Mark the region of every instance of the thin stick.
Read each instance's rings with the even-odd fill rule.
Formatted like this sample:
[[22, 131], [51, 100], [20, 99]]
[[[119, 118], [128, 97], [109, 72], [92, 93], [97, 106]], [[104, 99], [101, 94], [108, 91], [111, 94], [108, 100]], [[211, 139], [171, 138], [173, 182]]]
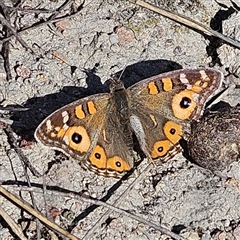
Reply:
[[24, 235], [22, 231], [18, 225], [4, 210], [0, 205], [0, 215], [4, 220], [10, 227], [13, 232], [22, 240], [27, 240], [27, 239]]
[[[140, 216], [135, 215], [131, 213], [126, 210], [116, 207], [116, 205], [119, 205], [121, 201], [125, 199], [126, 195], [136, 184], [140, 179], [140, 178], [144, 177], [144, 174], [150, 170], [152, 166], [148, 165], [142, 172], [139, 176], [138, 180], [136, 180], [128, 187], [124, 193], [117, 201], [117, 204], [115, 201], [115, 207], [111, 204], [106, 203], [100, 200], [91, 198], [88, 195], [76, 193], [69, 191], [69, 193], [68, 194], [61, 192], [57, 192], [57, 196], [61, 196], [66, 197], [71, 199], [75, 199], [90, 203], [95, 205], [102, 206], [108, 208], [108, 211], [106, 211], [93, 227], [93, 231], [95, 231], [98, 226], [98, 223], [101, 223], [106, 220], [113, 211], [126, 216], [142, 223], [146, 224], [146, 225], [155, 229], [163, 234], [165, 234], [177, 240], [186, 240], [185, 238], [179, 235], [172, 232], [166, 228], [161, 226], [158, 224], [146, 220]], [[18, 191], [31, 191], [38, 192], [36, 189], [19, 186], [18, 187], [11, 190]], [[89, 231], [85, 236], [84, 238], [88, 238], [91, 237], [92, 231]], [[52, 191], [57, 191], [57, 190], [51, 187]], [[39, 190], [39, 193], [43, 193], [41, 192]], [[64, 192], [66, 192], [65, 190], [64, 188]]]
[[160, 14], [181, 24], [183, 24], [196, 30], [198, 30], [204, 33], [209, 36], [213, 36], [217, 37], [234, 46], [238, 48], [240, 48], [240, 42], [230, 38], [216, 31], [215, 31], [208, 27], [194, 20], [177, 13], [173, 13], [169, 11], [159, 7], [157, 7], [149, 3], [147, 3], [141, 0], [129, 0], [130, 2], [138, 5]]
[[32, 54], [33, 52], [33, 51], [21, 37], [14, 28], [14, 27], [11, 26], [10, 23], [1, 16], [0, 17], [0, 22], [7, 27], [16, 38], [20, 43], [26, 50], [30, 50], [31, 52]]
[[23, 200], [20, 199], [16, 196], [11, 193], [1, 186], [0, 187], [0, 193], [1, 193], [7, 198], [11, 200], [17, 205], [22, 208], [29, 213], [38, 219], [44, 224], [66, 237], [67, 237], [72, 240], [80, 240], [79, 238], [71, 234], [67, 231], [63, 229], [56, 224], [52, 222], [45, 217], [39, 212], [31, 207], [28, 203]]
[[17, 154], [22, 162], [26, 165], [34, 176], [40, 177], [41, 175], [31, 164], [27, 157], [23, 154], [22, 150], [19, 147], [17, 143], [17, 141], [14, 136], [13, 131], [10, 126], [7, 126], [4, 130], [7, 136], [8, 136], [9, 142], [11, 146]]
[[[64, 19], [68, 19], [73, 17], [79, 13], [83, 7], [85, 2], [84, 0], [83, 3], [78, 7], [77, 12], [75, 12], [69, 15], [65, 15], [60, 17], [58, 17], [54, 19], [50, 18], [50, 19], [43, 22], [38, 22], [28, 27], [23, 28], [16, 33], [21, 34], [27, 31], [36, 29], [36, 28], [52, 23], [56, 23], [54, 22], [60, 21]], [[0, 44], [4, 44], [3, 43], [10, 40], [14, 35], [12, 35], [0, 40]]]

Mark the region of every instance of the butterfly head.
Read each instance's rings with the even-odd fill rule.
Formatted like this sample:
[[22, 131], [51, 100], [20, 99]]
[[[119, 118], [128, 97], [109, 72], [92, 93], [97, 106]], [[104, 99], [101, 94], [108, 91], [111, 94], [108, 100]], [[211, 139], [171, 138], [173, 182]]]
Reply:
[[115, 75], [110, 81], [110, 86], [109, 84], [110, 91], [111, 93], [121, 90], [125, 89], [123, 82], [117, 77]]

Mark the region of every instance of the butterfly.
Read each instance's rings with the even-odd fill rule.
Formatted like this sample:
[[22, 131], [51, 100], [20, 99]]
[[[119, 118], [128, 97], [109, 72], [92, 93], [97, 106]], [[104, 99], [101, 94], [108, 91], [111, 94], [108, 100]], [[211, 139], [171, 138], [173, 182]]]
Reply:
[[100, 175], [111, 177], [120, 177], [134, 167], [134, 145], [133, 134], [135, 135], [141, 149], [149, 160], [160, 159], [163, 163], [179, 151], [179, 141], [182, 137], [184, 133], [184, 126], [192, 120], [197, 120], [202, 115], [205, 104], [210, 97], [216, 93], [222, 82], [223, 76], [220, 71], [208, 68], [202, 68], [198, 69], [183, 69], [165, 73], [145, 79], [133, 85], [126, 89], [122, 81], [118, 79], [113, 79], [110, 85], [110, 93], [103, 93], [90, 96], [80, 99], [57, 110], [45, 119], [37, 128], [35, 132], [35, 137], [37, 141], [51, 148], [59, 150], [77, 160], [89, 169]]

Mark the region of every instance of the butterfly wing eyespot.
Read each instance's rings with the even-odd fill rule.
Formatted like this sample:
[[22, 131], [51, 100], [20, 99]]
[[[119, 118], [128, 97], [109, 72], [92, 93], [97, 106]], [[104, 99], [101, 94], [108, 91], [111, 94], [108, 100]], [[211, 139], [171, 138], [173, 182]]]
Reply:
[[128, 164], [129, 163], [125, 161], [125, 160], [118, 156], [114, 156], [114, 157], [109, 158], [107, 162], [107, 165], [109, 169], [120, 172], [126, 172], [130, 170], [131, 170], [132, 167]]
[[195, 70], [186, 70], [185, 74], [183, 69], [180, 75], [180, 81], [186, 85], [186, 88], [175, 95], [172, 100], [172, 109], [174, 116], [181, 120], [198, 119], [202, 112], [206, 102], [211, 95], [216, 92], [221, 84], [223, 76], [221, 72], [215, 70], [209, 69], [197, 69]]
[[171, 148], [173, 146], [171, 142], [168, 140], [160, 140], [162, 141], [157, 141], [154, 145], [151, 153], [151, 157], [154, 159], [165, 156]]
[[89, 149], [91, 145], [91, 143], [89, 135], [85, 127], [81, 126], [71, 126], [73, 127], [69, 127], [65, 132], [63, 137], [63, 141], [72, 148], [72, 149], [81, 153], [86, 153]]
[[172, 121], [167, 121], [164, 126], [163, 128], [165, 136], [166, 136], [168, 140], [169, 140], [174, 144], [178, 143], [179, 141], [182, 137], [183, 133], [182, 129], [182, 125], [174, 122]]
[[198, 96], [199, 95], [190, 90], [185, 89], [174, 96], [172, 100], [172, 110], [175, 117], [181, 120], [185, 120], [189, 119], [192, 114], [196, 108], [197, 104], [197, 102], [196, 100]]
[[98, 145], [94, 148], [94, 149], [89, 158], [90, 164], [100, 169], [105, 169], [107, 164], [107, 159], [104, 149]]

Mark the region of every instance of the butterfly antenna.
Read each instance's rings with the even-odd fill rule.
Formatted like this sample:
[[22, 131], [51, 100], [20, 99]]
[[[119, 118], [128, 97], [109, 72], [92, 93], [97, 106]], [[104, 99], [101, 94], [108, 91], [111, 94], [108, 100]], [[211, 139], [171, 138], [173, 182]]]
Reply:
[[125, 71], [127, 67], [127, 62], [124, 66], [123, 71], [122, 69], [121, 73], [119, 77], [119, 80], [121, 80], [122, 76]]
[[124, 72], [127, 66], [127, 64], [125, 64], [123, 70], [122, 70], [120, 75], [118, 78], [116, 74], [114, 74], [111, 76], [110, 85], [110, 89], [113, 89], [114, 84], [116, 86], [118, 84], [122, 85], [123, 84], [121, 79]]

